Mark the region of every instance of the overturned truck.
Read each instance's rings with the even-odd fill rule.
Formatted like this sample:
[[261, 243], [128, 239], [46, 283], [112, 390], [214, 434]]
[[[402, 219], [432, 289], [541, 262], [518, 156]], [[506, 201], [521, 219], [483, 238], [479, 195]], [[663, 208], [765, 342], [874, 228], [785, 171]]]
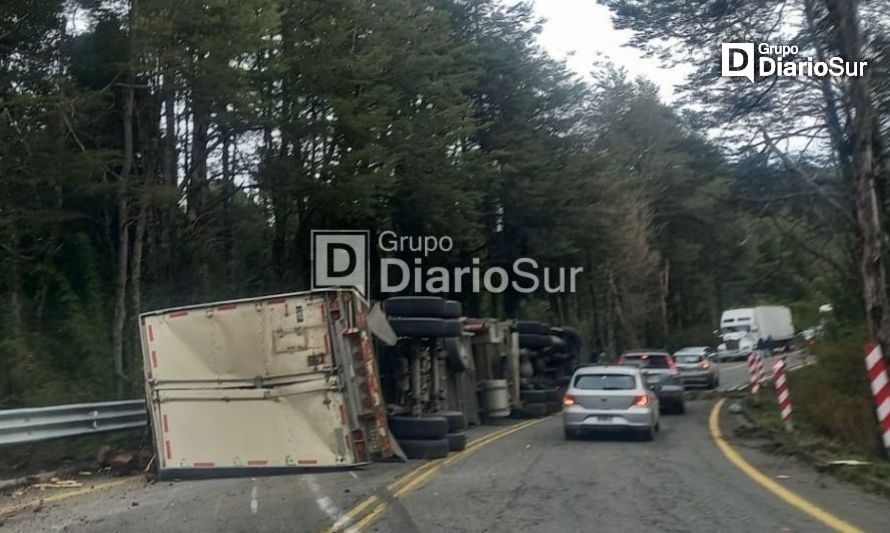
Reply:
[[459, 303], [435, 297], [394, 297], [373, 308], [354, 290], [321, 290], [195, 305], [145, 313], [140, 317], [146, 392], [159, 473], [163, 477], [221, 475], [355, 465], [392, 458], [438, 458], [467, 446], [466, 428], [494, 418], [543, 416], [559, 410], [562, 393], [580, 353], [580, 336], [570, 328], [554, 328], [542, 323], [465, 317]]

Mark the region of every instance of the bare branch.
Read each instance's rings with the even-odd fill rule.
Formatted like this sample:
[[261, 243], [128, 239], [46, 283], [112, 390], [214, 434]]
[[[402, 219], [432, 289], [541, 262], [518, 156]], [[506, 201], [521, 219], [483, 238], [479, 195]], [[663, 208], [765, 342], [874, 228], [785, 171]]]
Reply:
[[839, 214], [852, 225], [855, 226], [856, 222], [850, 211], [841, 204], [829, 193], [822, 188], [816, 181], [816, 180], [792, 161], [790, 157], [776, 146], [769, 134], [763, 129], [760, 130], [768, 149], [778, 157], [787, 168], [799, 177], [817, 193], [820, 198], [836, 209]]

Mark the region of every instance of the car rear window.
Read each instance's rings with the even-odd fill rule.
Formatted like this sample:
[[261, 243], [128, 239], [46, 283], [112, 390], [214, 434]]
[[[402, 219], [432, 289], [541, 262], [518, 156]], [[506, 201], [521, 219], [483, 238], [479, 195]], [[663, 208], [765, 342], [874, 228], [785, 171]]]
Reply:
[[695, 354], [679, 354], [674, 356], [678, 363], [696, 363], [701, 361], [702, 356]]
[[636, 381], [634, 376], [626, 374], [584, 374], [576, 377], [574, 385], [575, 388], [585, 390], [631, 390], [636, 388]]
[[623, 358], [625, 364], [630, 364], [644, 368], [670, 368], [667, 356], [661, 355], [644, 355], [635, 354], [631, 355], [625, 355]]

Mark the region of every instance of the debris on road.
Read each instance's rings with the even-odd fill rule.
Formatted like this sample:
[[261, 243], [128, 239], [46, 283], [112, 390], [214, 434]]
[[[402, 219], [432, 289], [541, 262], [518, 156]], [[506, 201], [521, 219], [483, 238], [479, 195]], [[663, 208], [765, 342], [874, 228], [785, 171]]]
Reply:
[[33, 487], [40, 489], [54, 488], [52, 489], [72, 488], [76, 488], [81, 487], [84, 485], [74, 480], [64, 480], [57, 478], [52, 478], [49, 482], [37, 483]]
[[828, 463], [829, 466], [867, 466], [873, 463], [859, 460], [853, 460], [849, 459], [847, 460], [835, 460]]

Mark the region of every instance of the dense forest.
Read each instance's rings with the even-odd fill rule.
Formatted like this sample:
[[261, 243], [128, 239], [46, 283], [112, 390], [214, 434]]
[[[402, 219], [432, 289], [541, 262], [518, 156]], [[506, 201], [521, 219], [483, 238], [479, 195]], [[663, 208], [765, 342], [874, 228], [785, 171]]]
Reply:
[[[399, 235], [450, 235], [456, 249], [428, 259], [446, 266], [480, 256], [489, 267], [532, 256], [543, 265], [585, 267], [578, 292], [564, 295], [454, 295], [474, 315], [539, 318], [579, 327], [588, 351], [613, 353], [625, 347], [710, 343], [721, 308], [774, 302], [792, 306], [798, 327], [816, 324], [819, 304], [833, 303], [837, 322], [856, 326], [865, 323], [860, 207], [862, 128], [867, 126], [871, 177], [881, 218], [890, 207], [890, 18], [885, 0], [858, 3], [833, 1], [767, 2], [607, 2], [619, 27], [634, 29], [635, 43], [657, 57], [697, 66], [677, 102], [666, 104], [651, 81], [630, 77], [620, 66], [598, 62], [582, 77], [545, 53], [536, 41], [541, 25], [529, 4], [475, 0], [3, 0], [0, 14], [0, 408], [141, 394], [138, 313], [168, 306], [309, 288], [309, 238], [311, 229], [395, 230]], [[829, 55], [868, 56], [872, 65], [866, 87], [854, 82], [789, 79], [776, 83], [719, 78], [719, 42], [750, 34], [766, 37], [783, 17], [795, 17], [798, 43]], [[844, 6], [862, 10], [855, 51], [849, 47]], [[686, 39], [688, 57], [660, 46]]]

